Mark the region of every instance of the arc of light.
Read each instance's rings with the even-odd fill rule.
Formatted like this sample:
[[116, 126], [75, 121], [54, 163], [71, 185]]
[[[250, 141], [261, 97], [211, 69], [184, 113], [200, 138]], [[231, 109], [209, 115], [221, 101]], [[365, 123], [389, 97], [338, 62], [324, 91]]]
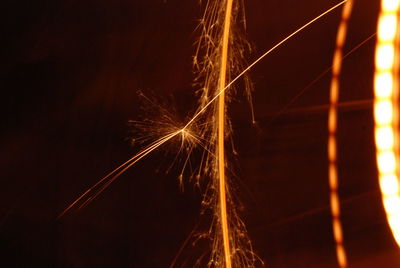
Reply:
[[[93, 192], [95, 188], [112, 176], [112, 175], [117, 173], [117, 175], [113, 176], [111, 180], [113, 181], [124, 172], [130, 167], [141, 159], [148, 154], [153, 151], [166, 142], [186, 130], [211, 104], [233, 84], [253, 67], [265, 57], [287, 41], [294, 36], [318, 20], [342, 5], [349, 0], [344, 0], [321, 14], [308, 22], [299, 28], [283, 39], [263, 54], [247, 67], [238, 75], [232, 80], [213, 97], [209, 102], [205, 104], [203, 108], [196, 113], [188, 122], [183, 128], [175, 132], [170, 133], [159, 139], [155, 142], [148, 146], [123, 164], [111, 172], [86, 191], [66, 208], [58, 217], [58, 219], [63, 216], [67, 212], [73, 208], [79, 201], [88, 196]], [[111, 184], [110, 183], [106, 183], [107, 187]], [[118, 170], [123, 170], [122, 172], [118, 172]], [[103, 187], [101, 191], [106, 190]]]
[[328, 175], [330, 191], [330, 206], [332, 221], [333, 234], [336, 246], [336, 254], [339, 267], [343, 268], [347, 267], [347, 259], [345, 250], [343, 244], [343, 235], [342, 226], [340, 218], [340, 204], [338, 192], [339, 179], [338, 179], [337, 156], [337, 113], [339, 97], [339, 79], [341, 71], [343, 48], [346, 39], [348, 20], [351, 14], [353, 4], [353, 0], [348, 0], [343, 8], [341, 21], [339, 25], [336, 40], [336, 46], [333, 58], [332, 69], [332, 77], [330, 87], [330, 102], [328, 114], [328, 160], [329, 162]]
[[226, 0], [225, 19], [222, 40], [222, 50], [218, 86], [218, 90], [220, 93], [218, 99], [217, 117], [216, 128], [218, 129], [217, 152], [218, 169], [219, 191], [220, 220], [225, 260], [225, 268], [232, 268], [231, 260], [230, 243], [230, 240], [226, 199], [227, 187], [225, 173], [225, 151], [224, 147], [225, 139], [225, 96], [224, 89], [226, 85], [226, 79], [228, 64], [228, 48], [230, 36], [230, 27], [231, 21], [233, 0]]
[[400, 246], [400, 203], [399, 180], [399, 102], [399, 32], [399, 16], [400, 0], [382, 0], [378, 23], [378, 35], [375, 53], [374, 98], [375, 144], [379, 181], [383, 203], [387, 219], [393, 235], [398, 245]]

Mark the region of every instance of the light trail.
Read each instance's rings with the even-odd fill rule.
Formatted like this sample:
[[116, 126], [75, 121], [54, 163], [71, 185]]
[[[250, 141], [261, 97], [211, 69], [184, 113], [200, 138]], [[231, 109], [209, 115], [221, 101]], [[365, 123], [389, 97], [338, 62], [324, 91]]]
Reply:
[[[225, 95], [223, 91], [219, 97], [218, 104], [217, 119], [218, 136], [217, 159], [218, 163], [219, 195], [220, 217], [225, 259], [225, 268], [232, 268], [231, 258], [230, 239], [227, 210], [226, 191], [225, 164], [225, 99]], [[218, 88], [219, 92], [226, 87], [226, 81], [228, 58], [228, 48], [230, 36], [230, 28], [232, 16], [232, 8], [233, 0], [227, 0], [226, 3], [225, 17], [223, 34], [221, 58], [219, 77], [219, 84]]]
[[[195, 262], [200, 267], [230, 268], [235, 267], [254, 267], [255, 260], [250, 241], [247, 235], [247, 231], [236, 210], [235, 201], [230, 193], [231, 185], [226, 172], [228, 165], [228, 156], [234, 152], [233, 144], [230, 148], [226, 142], [230, 137], [232, 130], [229, 117], [227, 115], [227, 104], [235, 90], [230, 90], [229, 94], [225, 94], [226, 83], [234, 75], [241, 71], [244, 60], [244, 52], [248, 46], [247, 42], [238, 35], [241, 26], [236, 23], [244, 20], [244, 16], [240, 13], [242, 1], [225, 0], [221, 1], [209, 0], [206, 5], [203, 17], [198, 28], [202, 29], [193, 63], [197, 74], [195, 81], [201, 93], [197, 113], [189, 121], [184, 128], [189, 127], [194, 127], [198, 130], [197, 137], [204, 142], [204, 153], [200, 165], [203, 170], [198, 173], [198, 177], [205, 177], [207, 182], [206, 188], [203, 195], [202, 208], [202, 214], [209, 213], [209, 229], [204, 231], [202, 239], [207, 239], [210, 243], [210, 252], [204, 256], [209, 256], [207, 264], [200, 265], [205, 259], [200, 258]], [[244, 81], [245, 92], [250, 96], [249, 81], [245, 76]]]
[[[288, 108], [294, 104], [300, 97], [310, 89], [311, 89], [313, 85], [317, 83], [320, 79], [332, 71], [332, 64], [331, 66], [326, 69], [326, 70], [322, 72], [314, 79], [303, 88], [300, 90], [298, 94], [294, 97], [282, 108], [276, 114], [270, 121], [269, 123], [271, 123], [275, 120], [281, 115], [288, 110]], [[343, 61], [354, 52], [357, 50], [372, 39], [372, 38], [376, 36], [376, 33], [373, 33], [363, 41], [356, 46], [354, 47], [341, 58], [341, 61]]]
[[233, 79], [222, 89], [208, 102], [192, 117], [184, 127], [185, 128], [189, 127], [214, 101], [230, 87], [239, 79], [242, 77], [259, 62], [268, 55], [287, 41], [312, 24], [318, 20], [336, 9], [348, 1], [349, 0], [344, 0], [331, 8], [322, 13], [302, 26], [293, 32], [276, 44], [266, 52], [260, 56], [247, 67]]
[[84, 200], [82, 204], [79, 207], [79, 209], [85, 206], [96, 198], [100, 194], [116, 179], [128, 169], [144, 157], [156, 149], [169, 140], [173, 138], [179, 134], [182, 134], [184, 130], [182, 129], [165, 136], [156, 141], [145, 148], [121, 165], [108, 174], [87, 190], [82, 194], [67, 207], [57, 218], [58, 219], [64, 215], [74, 207], [78, 205], [81, 200]]
[[[174, 132], [168, 134], [157, 140], [156, 142], [152, 143], [131, 158], [127, 161], [115, 169], [103, 178], [90, 188], [70, 205], [64, 212], [68, 210], [81, 199], [90, 192], [96, 187], [119, 170], [129, 164], [133, 161], [138, 162], [137, 158], [140, 157], [139, 160], [148, 154], [156, 149], [167, 141], [180, 134], [186, 130], [208, 109], [210, 105], [214, 103], [218, 97], [222, 94], [259, 62], [269, 54], [298, 33], [303, 30], [311, 24], [334, 10], [343, 4], [348, 0], [345, 0], [324, 12], [299, 28], [283, 39], [259, 57], [254, 61], [224, 87], [196, 113], [192, 117], [186, 124], [185, 126], [178, 130]], [[64, 215], [66, 213], [62, 213], [60, 216]]]
[[353, 0], [348, 0], [345, 4], [343, 8], [341, 21], [339, 25], [336, 40], [336, 46], [333, 58], [332, 69], [332, 77], [330, 87], [330, 102], [328, 114], [328, 160], [329, 162], [328, 175], [330, 191], [330, 206], [332, 221], [333, 234], [336, 246], [336, 254], [338, 263], [340, 268], [347, 268], [347, 259], [345, 250], [343, 244], [343, 235], [342, 224], [340, 218], [340, 203], [338, 191], [339, 183], [338, 175], [337, 158], [337, 112], [339, 97], [339, 79], [341, 71], [343, 47], [346, 39], [348, 22], [353, 6]]
[[[205, 27], [206, 34], [200, 38], [206, 43], [206, 59], [204, 92], [201, 97], [199, 109], [183, 128], [175, 130], [152, 143], [103, 178], [81, 195], [60, 214], [59, 218], [75, 207], [82, 208], [92, 201], [123, 173], [143, 158], [164, 144], [180, 134], [184, 137], [191, 126], [219, 98], [218, 105], [213, 106], [215, 111], [211, 116], [206, 118], [206, 122], [202, 124], [204, 129], [199, 129], [198, 139], [203, 140], [210, 136], [209, 143], [216, 153], [217, 159], [205, 165], [204, 170], [216, 170], [215, 174], [211, 176], [213, 183], [219, 183], [211, 188], [218, 189], [218, 204], [213, 204], [212, 209], [218, 214], [217, 219], [221, 223], [222, 242], [216, 233], [213, 239], [213, 247], [208, 267], [219, 267], [223, 264], [226, 268], [237, 267], [253, 267], [257, 257], [252, 250], [251, 242], [247, 237], [245, 225], [236, 213], [226, 184], [225, 167], [225, 152], [224, 143], [226, 131], [225, 127], [227, 119], [225, 115], [225, 91], [241, 78], [253, 67], [264, 58], [294, 36], [318, 20], [334, 10], [344, 4], [347, 0], [342, 1], [305, 24], [290, 34], [259, 57], [239, 73], [236, 77], [226, 84], [226, 80], [229, 79], [229, 65], [238, 68], [238, 63], [229, 56], [233, 49], [227, 47], [230, 43], [230, 25], [233, 15], [233, 7], [237, 5], [231, 0], [226, 0], [226, 6], [221, 8], [220, 3], [212, 1], [214, 5], [207, 3], [206, 11], [210, 11], [211, 18], [219, 19], [218, 15], [221, 10], [225, 11], [222, 35], [222, 43], [208, 40], [210, 36], [208, 31], [215, 31], [216, 22], [212, 19], [209, 28]], [[206, 193], [204, 197], [211, 199], [202, 201], [206, 204], [213, 203], [214, 196], [208, 197]], [[215, 35], [217, 39], [221, 37], [219, 33], [211, 32], [211, 36]], [[215, 50], [214, 43], [222, 44], [220, 48]], [[228, 214], [227, 203], [232, 203]], [[223, 250], [223, 256], [219, 256], [221, 246]], [[215, 124], [210, 124], [213, 118], [216, 118]], [[218, 66], [220, 70], [216, 71], [214, 66]], [[214, 151], [207, 148], [203, 148], [207, 151]], [[204, 162], [209, 161], [206, 155]], [[195, 65], [198, 64], [195, 56]], [[210, 232], [215, 228], [210, 227]]]
[[399, 179], [399, 92], [399, 30], [399, 18], [400, 0], [382, 0], [378, 23], [378, 36], [376, 45], [375, 58], [374, 92], [375, 96], [374, 109], [375, 131], [375, 141], [377, 165], [379, 174], [379, 181], [383, 203], [386, 213], [387, 219], [393, 235], [398, 245], [400, 246], [400, 202]]

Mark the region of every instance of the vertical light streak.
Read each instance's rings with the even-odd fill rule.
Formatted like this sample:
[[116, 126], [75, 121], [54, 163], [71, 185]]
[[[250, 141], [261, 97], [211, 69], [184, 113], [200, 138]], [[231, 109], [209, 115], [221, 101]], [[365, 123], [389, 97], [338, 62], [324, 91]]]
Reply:
[[329, 162], [328, 173], [330, 192], [330, 205], [332, 220], [333, 233], [336, 246], [336, 254], [339, 267], [343, 268], [347, 267], [347, 262], [346, 253], [343, 244], [343, 235], [342, 226], [340, 218], [340, 204], [338, 192], [338, 186], [339, 182], [338, 179], [337, 156], [337, 111], [339, 96], [339, 80], [341, 69], [343, 46], [346, 38], [348, 21], [353, 7], [353, 0], [348, 0], [345, 4], [343, 8], [341, 21], [339, 25], [336, 40], [336, 46], [333, 59], [332, 68], [332, 78], [330, 88], [330, 102], [328, 116], [328, 158]]
[[[229, 237], [230, 239], [229, 231], [227, 210], [226, 197], [226, 190], [225, 165], [225, 151], [224, 147], [225, 139], [225, 93], [221, 92], [218, 102], [218, 148], [217, 154], [218, 158], [219, 199], [221, 227], [223, 238], [223, 243], [225, 259], [225, 268], [232, 268], [231, 261], [230, 244]], [[226, 5], [225, 18], [223, 34], [220, 71], [219, 76], [219, 91], [222, 91], [226, 85], [226, 78], [228, 58], [228, 50], [232, 9], [233, 0], [227, 0]]]
[[399, 180], [399, 134], [398, 130], [399, 124], [399, 109], [398, 104], [399, 92], [399, 28], [398, 30], [399, 16], [400, 0], [382, 0], [378, 22], [377, 41], [375, 54], [374, 101], [375, 141], [376, 155], [380, 186], [383, 203], [385, 209], [388, 222], [396, 242], [400, 247], [400, 203]]
[[[226, 0], [225, 4], [215, 1], [208, 1], [205, 14], [201, 25], [204, 31], [200, 39], [197, 53], [202, 49], [204, 49], [203, 62], [197, 62], [197, 54], [194, 59], [194, 65], [199, 68], [199, 78], [205, 78], [201, 88], [203, 92], [201, 96], [198, 109], [185, 126], [177, 131], [174, 126], [172, 131], [152, 143], [130, 159], [103, 178], [85, 192], [62, 212], [60, 217], [73, 208], [82, 203], [79, 207], [85, 206], [102, 192], [125, 171], [146, 156], [179, 134], [182, 136], [182, 141], [188, 136], [204, 141], [208, 139], [209, 143], [204, 146], [204, 150], [211, 155], [211, 151], [217, 152], [217, 161], [214, 156], [204, 156], [204, 175], [212, 170], [216, 171], [212, 175], [212, 184], [204, 195], [203, 206], [210, 206], [215, 217], [207, 235], [216, 234], [212, 237], [213, 247], [207, 267], [254, 267], [257, 257], [253, 251], [251, 242], [248, 238], [245, 226], [235, 211], [234, 203], [228, 189], [225, 173], [225, 145], [226, 127], [228, 119], [225, 114], [225, 91], [232, 88], [233, 84], [266, 56], [278, 48], [291, 38], [318, 20], [348, 1], [344, 0], [324, 12], [294, 31], [259, 57], [239, 73], [241, 52], [243, 52], [243, 40], [232, 37], [231, 24], [238, 12], [238, 4], [232, 0]], [[188, 132], [192, 125], [196, 125], [196, 138]], [[238, 75], [227, 84], [231, 71], [236, 71]], [[220, 222], [220, 227], [222, 235], [217, 232], [214, 226], [215, 222]], [[213, 203], [217, 199], [214, 194], [218, 189], [218, 203]], [[219, 32], [218, 25], [223, 25], [222, 33]], [[213, 106], [213, 113], [205, 112]], [[220, 18], [222, 12], [225, 17]], [[227, 213], [229, 204], [229, 216]], [[201, 263], [200, 259], [197, 263]]]
[[[202, 30], [193, 63], [198, 75], [195, 80], [201, 94], [197, 111], [184, 127], [194, 126], [200, 139], [206, 142], [204, 148], [206, 153], [202, 155], [201, 171], [198, 177], [208, 179], [202, 202], [202, 214], [211, 213], [209, 229], [204, 233], [203, 238], [209, 239], [211, 247], [207, 267], [223, 268], [240, 267], [254, 267], [255, 261], [255, 255], [244, 224], [237, 213], [234, 198], [231, 192], [231, 184], [226, 174], [228, 158], [234, 148], [225, 143], [232, 132], [230, 121], [227, 111], [230, 98], [234, 93], [231, 77], [243, 70], [244, 54], [249, 48], [248, 43], [241, 37], [240, 30], [241, 26], [238, 22], [244, 23], [244, 16], [241, 10], [243, 1], [226, 0], [222, 1], [210, 0], [206, 2], [204, 14], [198, 27]], [[244, 76], [244, 89], [250, 100], [250, 80]], [[229, 93], [225, 91], [230, 88]]]
[[277, 43], [263, 54], [260, 56], [249, 65], [233, 79], [221, 90], [211, 99], [201, 107], [188, 122], [183, 128], [187, 128], [206, 111], [206, 110], [218, 97], [232, 86], [235, 82], [241, 78], [247, 73], [258, 63], [262, 60], [268, 55], [274, 51], [282, 45], [287, 41], [308, 27], [315, 22], [331, 12], [342, 5], [349, 0], [344, 0], [327, 10], [322, 13], [299, 28], [294, 31], [283, 39]]

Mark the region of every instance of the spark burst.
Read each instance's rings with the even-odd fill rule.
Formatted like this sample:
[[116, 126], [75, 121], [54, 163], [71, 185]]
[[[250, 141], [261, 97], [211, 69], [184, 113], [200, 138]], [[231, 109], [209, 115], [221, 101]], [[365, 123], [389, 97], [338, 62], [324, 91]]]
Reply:
[[[243, 57], [248, 45], [246, 41], [240, 38], [238, 27], [234, 22], [241, 21], [245, 23], [244, 13], [240, 12], [240, 3], [232, 0], [221, 1], [209, 1], [206, 4], [204, 15], [200, 23], [202, 32], [194, 59], [194, 65], [199, 74], [194, 83], [200, 90], [199, 107], [193, 117], [181, 128], [177, 127], [172, 124], [164, 124], [161, 130], [155, 131], [159, 137], [141, 150], [131, 158], [108, 174], [87, 190], [74, 201], [60, 214], [59, 218], [74, 208], [81, 209], [90, 203], [106, 189], [124, 172], [143, 158], [174, 138], [181, 137], [182, 147], [189, 139], [191, 146], [202, 146], [203, 152], [198, 178], [209, 179], [209, 183], [204, 195], [203, 203], [203, 212], [210, 209], [214, 218], [208, 231], [197, 237], [208, 238], [212, 244], [207, 263], [207, 267], [255, 267], [258, 258], [253, 251], [250, 239], [248, 238], [245, 225], [235, 210], [235, 203], [230, 188], [230, 183], [225, 173], [227, 166], [225, 144], [231, 133], [230, 121], [226, 114], [226, 104], [229, 100], [233, 90], [226, 93], [239, 78], [244, 78], [245, 91], [251, 104], [251, 84], [249, 79], [245, 76], [250, 69], [285, 42], [327, 14], [344, 4], [347, 0], [342, 1], [305, 24], [290, 34], [267, 51], [245, 68]], [[195, 265], [201, 265], [200, 259]]]

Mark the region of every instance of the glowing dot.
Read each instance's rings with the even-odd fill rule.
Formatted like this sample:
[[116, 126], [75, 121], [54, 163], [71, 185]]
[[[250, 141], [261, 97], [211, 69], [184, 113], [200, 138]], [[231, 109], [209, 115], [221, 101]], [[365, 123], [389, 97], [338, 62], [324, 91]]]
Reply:
[[[331, 202], [332, 212], [333, 216], [338, 216], [338, 215], [340, 211], [340, 206], [339, 202], [338, 197], [337, 195], [332, 195], [331, 198]], [[338, 227], [340, 230], [340, 225]]]
[[400, 197], [395, 195], [396, 196], [390, 196], [385, 198], [384, 201], [384, 205], [386, 210], [389, 215], [393, 214], [397, 214], [400, 210]]
[[394, 143], [394, 136], [392, 128], [388, 126], [384, 127], [377, 129], [375, 135], [376, 141], [376, 145], [379, 150], [385, 150], [390, 149], [393, 147]]
[[400, 4], [400, 0], [383, 0], [382, 3], [382, 11], [387, 12], [394, 12], [399, 8]]
[[379, 20], [378, 29], [378, 38], [382, 41], [389, 41], [394, 39], [396, 34], [396, 31], [397, 19], [395, 14], [392, 14], [384, 16]]
[[390, 124], [392, 122], [393, 112], [393, 107], [391, 101], [387, 100], [385, 101], [380, 101], [375, 104], [374, 114], [376, 123], [382, 125], [386, 124]]
[[390, 173], [394, 173], [395, 171], [396, 166], [395, 157], [393, 152], [389, 151], [390, 152], [384, 152], [379, 154], [377, 160], [379, 169], [381, 173], [385, 174]]
[[399, 184], [397, 179], [395, 175], [393, 174], [387, 174], [382, 177], [380, 181], [380, 186], [381, 190], [384, 195], [394, 195], [398, 194], [399, 190]]
[[377, 48], [376, 57], [376, 64], [378, 69], [389, 69], [393, 67], [394, 57], [394, 48], [393, 44], [385, 44], [383, 45], [382, 45]]
[[393, 91], [393, 81], [392, 74], [389, 72], [384, 72], [375, 76], [375, 91], [376, 97], [381, 98], [387, 98], [391, 96]]
[[343, 235], [341, 226], [339, 221], [338, 220], [334, 220], [336, 221], [333, 221], [333, 227], [335, 239], [340, 242], [344, 241], [343, 240]]

